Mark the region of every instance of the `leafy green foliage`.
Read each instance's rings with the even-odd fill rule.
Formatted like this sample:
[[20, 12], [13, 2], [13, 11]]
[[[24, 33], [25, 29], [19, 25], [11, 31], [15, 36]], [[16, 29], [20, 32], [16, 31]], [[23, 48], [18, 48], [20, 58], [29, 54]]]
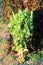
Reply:
[[24, 11], [19, 10], [17, 14], [14, 14], [14, 12], [12, 12], [12, 16], [10, 18], [10, 23], [8, 25], [9, 31], [13, 37], [14, 45], [13, 50], [16, 51], [20, 51], [25, 49], [26, 47], [26, 41], [25, 40], [31, 36], [32, 36], [33, 30], [33, 19], [32, 21], [33, 16], [33, 12], [30, 13], [32, 14], [29, 14], [28, 9], [27, 7]]
[[36, 55], [34, 52], [30, 54], [28, 54], [28, 58], [33, 60], [35, 63], [36, 65], [36, 63], [39, 59], [43, 58], [43, 50], [39, 51], [41, 50], [39, 50]]

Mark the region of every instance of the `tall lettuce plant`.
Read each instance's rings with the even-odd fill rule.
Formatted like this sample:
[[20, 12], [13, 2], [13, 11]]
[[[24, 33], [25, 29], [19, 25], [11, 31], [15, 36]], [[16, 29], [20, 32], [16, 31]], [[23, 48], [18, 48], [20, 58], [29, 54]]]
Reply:
[[30, 13], [32, 14], [29, 14], [28, 9], [27, 7], [24, 11], [18, 10], [18, 13], [16, 14], [15, 15], [13, 11], [12, 14], [10, 17], [10, 23], [8, 25], [9, 31], [12, 36], [13, 36], [13, 40], [14, 46], [12, 49], [12, 50], [20, 52], [21, 51], [27, 50], [26, 45], [26, 41], [31, 35], [32, 37], [33, 31], [33, 12]]

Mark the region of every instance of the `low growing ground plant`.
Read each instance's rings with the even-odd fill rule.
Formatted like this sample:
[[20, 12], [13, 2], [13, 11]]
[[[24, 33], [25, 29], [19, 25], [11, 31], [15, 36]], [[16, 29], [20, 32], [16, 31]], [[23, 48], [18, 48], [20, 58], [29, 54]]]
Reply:
[[12, 49], [13, 50], [19, 52], [23, 51], [21, 52], [25, 51], [23, 50], [27, 51], [26, 42], [27, 39], [31, 36], [32, 36], [33, 32], [33, 13], [32, 11], [30, 15], [27, 7], [24, 11], [22, 11], [19, 9], [17, 14], [13, 14], [15, 13], [12, 11], [12, 15], [10, 17], [10, 23], [8, 25], [9, 31], [12, 36], [13, 36], [13, 40], [14, 46]]

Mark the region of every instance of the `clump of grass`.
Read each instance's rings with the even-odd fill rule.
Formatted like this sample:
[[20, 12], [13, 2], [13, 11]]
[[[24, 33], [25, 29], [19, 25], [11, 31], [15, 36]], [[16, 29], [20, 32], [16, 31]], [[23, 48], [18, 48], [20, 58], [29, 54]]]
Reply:
[[34, 53], [34, 52], [30, 54], [28, 54], [28, 57], [31, 59], [36, 63], [40, 58], [43, 58], [43, 50], [40, 51], [39, 50], [37, 54]]

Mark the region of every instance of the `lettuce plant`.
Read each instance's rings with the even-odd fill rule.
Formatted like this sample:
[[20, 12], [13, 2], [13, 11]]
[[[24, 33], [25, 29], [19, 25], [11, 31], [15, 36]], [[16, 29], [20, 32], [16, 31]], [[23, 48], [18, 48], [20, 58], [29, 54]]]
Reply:
[[32, 37], [33, 31], [33, 18], [32, 20], [33, 16], [33, 12], [32, 11], [30, 15], [27, 7], [24, 11], [18, 10], [18, 13], [16, 14], [15, 15], [13, 11], [12, 10], [12, 15], [10, 17], [10, 23], [8, 25], [9, 31], [12, 36], [13, 36], [13, 40], [14, 46], [12, 49], [12, 50], [20, 52], [21, 51], [27, 50], [26, 45], [26, 39], [28, 39], [31, 35]]

